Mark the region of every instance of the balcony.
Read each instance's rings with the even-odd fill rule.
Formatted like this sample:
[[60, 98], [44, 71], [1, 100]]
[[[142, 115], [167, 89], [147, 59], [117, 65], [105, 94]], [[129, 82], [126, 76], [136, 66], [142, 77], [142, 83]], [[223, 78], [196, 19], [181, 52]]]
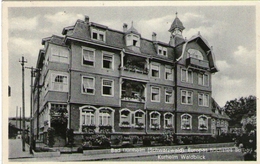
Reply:
[[186, 66], [190, 66], [190, 68], [198, 69], [202, 69], [205, 70], [209, 69], [209, 62], [204, 60], [200, 60], [195, 58], [189, 57], [191, 58], [187, 58], [186, 61]]
[[121, 75], [121, 76], [126, 77], [128, 77], [137, 79], [148, 80], [148, 75], [147, 62], [145, 58], [144, 58], [133, 56], [126, 55], [122, 61], [123, 62], [121, 66], [119, 68]]
[[122, 86], [121, 100], [126, 101], [135, 102], [139, 102], [144, 103], [145, 101], [145, 85], [144, 83], [128, 80], [124, 80]]

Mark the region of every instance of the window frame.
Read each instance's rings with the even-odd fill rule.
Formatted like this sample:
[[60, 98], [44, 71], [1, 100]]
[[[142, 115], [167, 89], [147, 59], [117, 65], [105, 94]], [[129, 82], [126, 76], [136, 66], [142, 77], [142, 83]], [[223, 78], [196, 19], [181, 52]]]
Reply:
[[[173, 69], [171, 68], [166, 66], [165, 69], [165, 80], [173, 81], [174, 77], [173, 73]], [[171, 71], [172, 78], [170, 79], [167, 78], [167, 69]]]
[[[102, 68], [108, 70], [114, 70], [114, 54], [106, 51], [102, 51]], [[104, 68], [104, 56], [106, 55], [112, 57], [111, 66], [111, 68]]]
[[[159, 79], [160, 77], [160, 64], [156, 63], [151, 63], [151, 72], [150, 70], [151, 74], [151, 77], [154, 78]], [[158, 78], [157, 76], [153, 76], [153, 72], [152, 74], [153, 68], [152, 67], [154, 66], [158, 66]]]
[[[198, 117], [198, 129], [201, 130], [208, 130], [209, 129], [209, 125], [208, 120], [210, 118], [205, 115], [201, 115], [199, 116]], [[200, 125], [200, 119], [202, 118], [206, 118], [205, 123], [206, 128], [202, 128], [200, 127], [201, 123]]]
[[[101, 95], [107, 97], [114, 97], [114, 80], [110, 79], [102, 78], [101, 89]], [[103, 87], [104, 85], [103, 84], [104, 80], [111, 81], [112, 81], [111, 89], [112, 93], [113, 94], [109, 95], [103, 94]]]
[[[119, 127], [131, 127], [132, 125], [132, 121], [131, 123], [132, 119], [132, 113], [133, 113], [130, 109], [126, 108], [122, 108], [124, 109], [119, 110]], [[128, 111], [129, 113], [129, 118], [128, 122], [129, 120], [129, 125], [128, 126], [126, 125], [122, 125], [122, 121], [123, 123], [122, 118], [122, 112], [124, 111]]]
[[[84, 94], [91, 95], [95, 95], [95, 90], [96, 92], [95, 86], [96, 88], [95, 83], [95, 77], [89, 76], [82, 76], [81, 85], [82, 86], [81, 89], [81, 93]], [[92, 77], [93, 81], [93, 91], [94, 89], [93, 93], [94, 94], [90, 93], [83, 92], [83, 86], [84, 88], [83, 83], [84, 78], [90, 78], [91, 79]]]
[[[160, 123], [161, 119], [160, 121], [161, 115], [158, 111], [153, 111], [149, 113], [150, 119], [149, 118], [150, 123], [149, 127], [152, 129], [153, 128], [157, 128], [153, 125], [152, 124], [152, 120], [157, 120], [158, 124], [158, 127], [160, 130], [161, 126], [161, 121]], [[155, 114], [153, 113], [157, 114], [157, 117], [153, 118], [152, 119], [152, 114]]]
[[142, 128], [145, 128], [146, 124], [146, 119], [145, 121], [146, 114], [143, 110], [139, 109], [133, 112], [134, 114], [134, 126], [135, 128], [139, 128], [139, 126], [137, 126], [136, 122], [136, 118], [140, 118], [136, 116], [137, 111], [138, 112], [140, 112], [144, 115], [142, 115], [142, 119], [144, 123], [143, 122], [144, 126], [143, 124]]
[[[106, 30], [104, 30], [97, 28], [91, 27], [91, 39], [94, 40], [102, 42], [106, 42]], [[93, 33], [96, 33], [97, 34], [97, 38], [95, 38], [93, 37]], [[101, 36], [100, 38], [100, 35], [103, 35], [103, 40], [100, 40]]]
[[[82, 45], [82, 55], [81, 62], [82, 66], [90, 67], [95, 67], [96, 58], [95, 57], [95, 49], [87, 47], [83, 47]], [[85, 50], [94, 52], [93, 53], [93, 66], [92, 65], [88, 65], [84, 64], [84, 55], [83, 51]]]
[[[174, 92], [173, 88], [172, 90], [165, 88], [165, 101], [166, 104], [174, 104]], [[167, 100], [166, 96], [167, 98], [167, 95], [170, 95], [166, 92], [170, 90], [171, 91], [172, 101], [173, 102], [167, 102], [166, 100]]]
[[[193, 105], [193, 91], [183, 90], [181, 90], [181, 104], [186, 105]], [[189, 91], [191, 94], [191, 103], [188, 103], [188, 95]], [[183, 92], [185, 92], [185, 103], [182, 102]]]
[[[192, 115], [188, 114], [189, 113], [185, 113], [181, 115], [181, 129], [184, 130], [192, 130]], [[182, 124], [183, 120], [183, 117], [185, 116], [189, 116], [189, 126], [190, 124], [189, 128], [185, 127], [187, 128], [183, 127], [183, 122]]]
[[[69, 82], [68, 78], [68, 75], [60, 73], [53, 72], [52, 74], [51, 72], [51, 89], [52, 91], [63, 92], [68, 92], [68, 87], [69, 85], [68, 80]], [[61, 76], [66, 77], [66, 83], [62, 82], [55, 82], [55, 80], [57, 76]], [[65, 87], [67, 88], [62, 90], [56, 89], [54, 89], [54, 84], [55, 84], [63, 85], [63, 89]]]
[[[193, 84], [193, 80], [194, 82], [193, 77], [193, 71], [190, 69], [181, 68], [181, 78], [181, 82], [190, 83], [188, 84]], [[191, 72], [191, 82], [189, 82], [189, 72]], [[184, 80], [183, 73], [182, 72], [185, 71], [185, 75], [186, 77]]]
[[[209, 94], [204, 93], [200, 93], [199, 91], [198, 96], [198, 106], [205, 107], [209, 107], [209, 103], [210, 105], [209, 100]], [[202, 97], [202, 105], [199, 104], [200, 98], [201, 95]], [[206, 101], [205, 102], [206, 99], [206, 95], [207, 97], [207, 104], [205, 103]]]
[[[167, 129], [174, 128], [174, 114], [170, 113], [171, 112], [168, 112], [164, 113], [164, 129]], [[171, 115], [171, 119], [172, 125], [171, 127], [167, 127], [166, 123], [165, 125], [166, 119], [166, 115]]]
[[[161, 93], [160, 87], [152, 86], [151, 87], [151, 102], [160, 102], [160, 98], [161, 94], [160, 91]], [[153, 100], [153, 88], [155, 88], [159, 89], [158, 94], [159, 99], [157, 100]]]
[[[207, 74], [198, 73], [198, 85], [203, 86], [209, 86], [209, 75]], [[202, 75], [202, 84], [199, 83], [199, 75]], [[207, 84], [205, 84], [205, 76], [207, 76], [208, 77], [207, 82]]]

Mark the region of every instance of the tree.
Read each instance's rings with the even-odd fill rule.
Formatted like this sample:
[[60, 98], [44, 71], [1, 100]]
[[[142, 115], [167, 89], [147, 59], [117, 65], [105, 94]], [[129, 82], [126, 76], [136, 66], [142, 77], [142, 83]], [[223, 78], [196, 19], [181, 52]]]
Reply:
[[256, 115], [256, 97], [251, 95], [247, 97], [242, 97], [238, 99], [231, 100], [225, 103], [224, 109], [226, 113], [231, 119], [229, 123], [230, 127], [231, 126], [238, 124], [241, 124], [241, 120], [245, 118], [251, 117]]

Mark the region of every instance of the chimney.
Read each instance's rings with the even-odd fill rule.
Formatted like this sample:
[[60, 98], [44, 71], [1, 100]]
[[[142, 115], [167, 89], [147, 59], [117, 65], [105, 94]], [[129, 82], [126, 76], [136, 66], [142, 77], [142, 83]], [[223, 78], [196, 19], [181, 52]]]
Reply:
[[89, 16], [85, 15], [85, 22], [88, 23], [89, 23]]
[[154, 31], [152, 34], [152, 41], [156, 41], [156, 35], [157, 35]]
[[123, 32], [127, 32], [127, 26], [128, 26], [125, 22], [123, 25]]

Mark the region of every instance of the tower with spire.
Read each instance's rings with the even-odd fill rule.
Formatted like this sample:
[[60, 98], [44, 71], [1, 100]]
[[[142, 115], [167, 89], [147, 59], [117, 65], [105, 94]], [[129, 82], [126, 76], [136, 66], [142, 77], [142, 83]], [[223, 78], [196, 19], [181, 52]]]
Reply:
[[183, 24], [178, 17], [178, 13], [176, 11], [176, 17], [171, 25], [170, 29], [168, 30], [171, 34], [170, 39], [170, 45], [175, 47], [175, 46], [184, 42], [185, 40], [183, 39], [182, 32], [185, 28], [183, 25]]

